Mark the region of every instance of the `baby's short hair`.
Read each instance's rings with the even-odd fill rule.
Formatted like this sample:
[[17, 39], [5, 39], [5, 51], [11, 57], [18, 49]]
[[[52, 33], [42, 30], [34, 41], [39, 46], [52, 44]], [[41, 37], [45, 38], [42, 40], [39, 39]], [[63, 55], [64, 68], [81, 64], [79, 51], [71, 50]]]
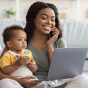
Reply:
[[3, 38], [4, 44], [7, 45], [6, 42], [10, 40], [13, 36], [13, 31], [16, 30], [20, 30], [24, 31], [24, 30], [21, 26], [17, 25], [11, 25], [13, 26], [6, 27], [3, 32], [2, 34]]

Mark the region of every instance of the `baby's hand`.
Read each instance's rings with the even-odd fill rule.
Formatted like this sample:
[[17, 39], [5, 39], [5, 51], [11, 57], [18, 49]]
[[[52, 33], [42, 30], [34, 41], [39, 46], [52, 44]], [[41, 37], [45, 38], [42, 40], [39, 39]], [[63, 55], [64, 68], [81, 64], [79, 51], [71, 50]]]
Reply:
[[29, 67], [32, 72], [36, 72], [38, 68], [34, 60], [33, 61], [33, 57], [32, 55], [31, 60], [28, 64]]
[[29, 62], [28, 63], [29, 68], [33, 66], [34, 65], [35, 65], [33, 60], [33, 56], [31, 56], [31, 61]]
[[27, 62], [27, 58], [26, 60], [25, 57], [20, 56], [19, 59], [14, 63], [18, 66], [20, 66], [26, 63]]

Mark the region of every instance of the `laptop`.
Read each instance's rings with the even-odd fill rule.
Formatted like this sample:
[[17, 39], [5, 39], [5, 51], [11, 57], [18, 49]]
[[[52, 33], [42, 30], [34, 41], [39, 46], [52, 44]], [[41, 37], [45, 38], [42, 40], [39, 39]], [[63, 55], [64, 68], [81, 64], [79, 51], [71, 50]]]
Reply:
[[[50, 80], [64, 79], [68, 78], [72, 78], [78, 75], [82, 74], [83, 69], [87, 53], [88, 49], [88, 47], [84, 47], [86, 48], [55, 48], [54, 51], [52, 58], [52, 60], [50, 66], [48, 75], [46, 81]], [[35, 80], [38, 81], [44, 81], [46, 80]]]

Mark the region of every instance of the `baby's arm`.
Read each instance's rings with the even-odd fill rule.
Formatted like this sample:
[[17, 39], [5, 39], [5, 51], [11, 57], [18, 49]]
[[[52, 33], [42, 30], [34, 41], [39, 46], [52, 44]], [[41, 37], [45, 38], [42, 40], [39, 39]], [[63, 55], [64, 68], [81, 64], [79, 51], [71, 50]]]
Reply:
[[12, 65], [6, 66], [2, 68], [2, 72], [6, 74], [9, 74], [13, 72], [19, 68], [20, 67], [15, 64]]
[[38, 68], [36, 64], [35, 63], [34, 64], [33, 55], [32, 58], [30, 62], [28, 64], [29, 67], [32, 72], [36, 72]]
[[22, 58], [23, 57], [18, 57], [20, 58], [16, 61], [17, 62], [12, 65], [9, 65], [2, 68], [2, 72], [6, 74], [10, 74], [11, 73], [18, 69], [20, 66], [26, 63], [27, 59], [24, 59], [24, 57]]

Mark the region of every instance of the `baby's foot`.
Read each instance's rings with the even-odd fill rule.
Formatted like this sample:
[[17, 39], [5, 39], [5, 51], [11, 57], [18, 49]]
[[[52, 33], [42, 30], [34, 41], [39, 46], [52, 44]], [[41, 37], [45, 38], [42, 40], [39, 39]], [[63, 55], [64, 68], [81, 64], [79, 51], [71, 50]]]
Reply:
[[45, 84], [41, 83], [40, 83], [36, 85], [36, 88], [46, 88]]

